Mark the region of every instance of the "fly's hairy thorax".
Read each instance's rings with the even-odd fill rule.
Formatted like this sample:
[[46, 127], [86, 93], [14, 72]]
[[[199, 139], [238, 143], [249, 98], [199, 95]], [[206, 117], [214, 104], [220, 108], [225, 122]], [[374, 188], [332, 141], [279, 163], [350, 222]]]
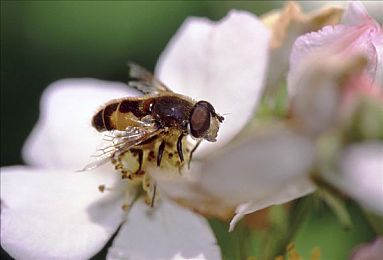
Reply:
[[186, 127], [189, 119], [190, 113], [193, 107], [193, 103], [187, 100], [179, 98], [178, 96], [163, 96], [156, 99], [153, 105], [152, 115], [155, 119], [158, 124], [162, 127], [172, 127], [177, 128], [180, 130], [187, 131]]

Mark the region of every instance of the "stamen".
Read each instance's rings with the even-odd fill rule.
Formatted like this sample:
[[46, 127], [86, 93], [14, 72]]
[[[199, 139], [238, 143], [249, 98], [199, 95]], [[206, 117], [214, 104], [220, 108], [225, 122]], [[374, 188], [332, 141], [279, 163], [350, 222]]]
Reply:
[[113, 191], [114, 189], [113, 188], [109, 188], [107, 187], [103, 184], [98, 186], [98, 190], [102, 193], [105, 191]]
[[127, 212], [129, 209], [130, 207], [131, 206], [125, 203], [121, 206], [121, 207], [123, 211]]
[[105, 185], [99, 185], [98, 188], [99, 191], [103, 193], [105, 190]]
[[154, 207], [154, 203], [156, 195], [156, 185], [154, 185], [152, 198], [150, 206], [153, 208]]

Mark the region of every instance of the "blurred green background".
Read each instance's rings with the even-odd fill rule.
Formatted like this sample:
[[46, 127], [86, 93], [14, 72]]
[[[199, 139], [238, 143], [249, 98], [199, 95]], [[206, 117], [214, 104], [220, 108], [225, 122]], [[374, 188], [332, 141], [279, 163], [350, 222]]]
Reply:
[[[231, 9], [245, 9], [259, 15], [272, 9], [281, 7], [284, 3], [280, 1], [265, 1], [251, 2], [231, 1], [219, 2], [187, 1], [183, 2], [169, 1], [110, 1], [106, 2], [102, 1], [1, 1], [1, 166], [19, 164], [23, 163], [20, 154], [21, 147], [38, 118], [39, 110], [39, 98], [45, 87], [55, 80], [71, 77], [90, 77], [118, 81], [127, 81], [126, 60], [134, 61], [152, 70], [161, 52], [187, 16], [204, 16], [214, 20], [220, 19]], [[313, 247], [319, 246], [327, 259], [342, 259], [348, 255], [350, 248], [362, 241], [370, 240], [374, 235], [357, 207], [351, 206], [350, 208], [356, 228], [346, 231], [339, 226], [334, 215], [328, 210], [318, 215], [311, 216], [295, 237], [298, 249], [307, 256]], [[227, 234], [227, 226], [215, 223], [213, 227], [216, 233], [220, 236], [219, 240], [225, 252], [230, 251], [231, 245], [235, 247], [238, 239], [238, 232]], [[250, 243], [257, 243], [257, 238]]]

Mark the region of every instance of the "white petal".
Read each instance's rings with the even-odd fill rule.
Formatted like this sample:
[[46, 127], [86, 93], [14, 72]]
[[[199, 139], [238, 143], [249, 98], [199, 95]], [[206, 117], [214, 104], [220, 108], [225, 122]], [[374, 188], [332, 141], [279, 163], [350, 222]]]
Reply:
[[[201, 189], [199, 182], [195, 180], [191, 174], [183, 172], [181, 177], [177, 172], [163, 172], [158, 167], [154, 169], [151, 169], [150, 174], [155, 180], [161, 196], [165, 196], [175, 201], [182, 206], [190, 208], [194, 211], [208, 217], [212, 216], [224, 220], [230, 219], [233, 215], [236, 205], [231, 202], [233, 201], [225, 201], [225, 198], [220, 198], [212, 196], [209, 192]], [[199, 167], [193, 162], [192, 169], [194, 174]]]
[[[376, 50], [377, 56], [377, 63], [375, 79], [374, 83], [378, 86], [383, 87], [383, 27], [381, 27], [381, 29], [380, 33], [375, 35], [373, 39], [373, 44]], [[381, 4], [383, 9], [383, 1]]]
[[288, 76], [288, 86], [289, 94], [292, 95], [297, 91], [294, 87], [299, 80], [303, 70], [307, 71], [310, 67], [305, 61], [313, 57], [325, 59], [326, 56], [333, 57], [338, 57], [338, 59], [350, 58], [352, 55], [359, 54], [365, 55], [369, 62], [366, 71], [374, 80], [377, 67], [377, 51], [370, 36], [369, 27], [365, 26], [360, 28], [349, 27], [342, 25], [337, 25], [335, 26], [326, 26], [319, 31], [303, 35], [296, 40], [293, 47], [290, 58], [290, 68]]
[[262, 21], [271, 29], [272, 33], [270, 56], [269, 71], [267, 74], [267, 88], [272, 91], [279, 87], [279, 83], [284, 80], [288, 70], [290, 54], [294, 43], [298, 36], [302, 35], [309, 32], [318, 30], [326, 25], [337, 24], [339, 21], [343, 13], [343, 9], [338, 7], [331, 6], [319, 9], [307, 14], [302, 11], [299, 5], [304, 3], [290, 2], [286, 4], [282, 10], [274, 10], [262, 16]]
[[[295, 42], [291, 52], [290, 59], [289, 71], [288, 76], [288, 85], [289, 95], [292, 96], [298, 91], [295, 87], [300, 80], [299, 76], [304, 73], [300, 70], [308, 70], [307, 66], [302, 65], [309, 55], [313, 55], [315, 51], [321, 50], [320, 47], [325, 47], [331, 44], [342, 37], [345, 33], [347, 31], [347, 27], [342, 25], [336, 26], [327, 26], [323, 27], [320, 31], [308, 33], [304, 35], [299, 37]], [[323, 55], [328, 53], [323, 50], [324, 54]]]
[[[349, 14], [344, 16], [342, 20], [344, 24], [352, 25], [359, 24], [363, 22], [366, 14], [365, 9], [367, 9], [367, 14], [372, 17], [374, 17], [377, 21], [382, 22], [382, 18], [383, 2], [381, 1], [300, 1], [301, 5], [306, 9], [315, 10], [320, 8], [325, 5], [328, 6], [339, 6], [345, 8]], [[354, 4], [354, 10], [350, 12], [350, 6]]]
[[102, 141], [102, 134], [98, 133], [91, 125], [91, 120], [97, 109], [101, 107], [104, 103], [112, 99], [127, 96], [135, 95], [137, 92], [129, 88], [124, 83], [110, 82], [92, 79], [64, 79], [51, 84], [44, 93], [41, 100], [40, 116], [39, 120], [28, 139], [23, 149], [23, 158], [29, 164], [38, 166], [69, 169], [76, 170], [83, 168], [89, 161], [91, 155], [95, 153], [97, 145]]
[[367, 208], [383, 215], [383, 144], [378, 142], [367, 142], [350, 146], [344, 153], [342, 157], [341, 164], [342, 175], [340, 179], [336, 180], [335, 184]]
[[[211, 158], [207, 159], [202, 168], [198, 180], [204, 189], [209, 191], [213, 195], [229, 200], [245, 202], [250, 201], [257, 201], [261, 202], [273, 198], [276, 193], [288, 188], [290, 184], [294, 184], [298, 182], [302, 179], [309, 179], [308, 172], [312, 164], [314, 156], [314, 148], [313, 143], [309, 139], [299, 135], [285, 128], [279, 128], [275, 127], [246, 140], [240, 144], [215, 154]], [[278, 202], [271, 199], [269, 206]], [[295, 198], [301, 196], [299, 191]]]
[[195, 214], [168, 201], [163, 199], [152, 209], [140, 200], [134, 204], [126, 220], [114, 241], [108, 253], [108, 259], [124, 259], [145, 260], [150, 259], [154, 260], [159, 259], [221, 259], [219, 247], [217, 246], [215, 238], [206, 220], [200, 216]]
[[329, 57], [341, 59], [348, 58], [353, 55], [360, 54], [364, 55], [368, 61], [365, 72], [373, 79], [381, 72], [377, 71], [379, 56], [379, 49], [383, 43], [383, 32], [381, 26], [368, 15], [364, 7], [361, 3], [351, 3], [348, 8], [343, 18], [346, 24], [340, 24], [333, 26], [327, 26], [316, 32], [306, 34], [300, 37], [295, 41], [290, 58], [290, 69], [288, 77], [288, 84], [289, 94], [293, 95], [297, 90], [293, 88], [300, 79], [301, 70], [307, 71], [310, 66], [305, 61], [311, 56], [316, 55], [318, 59], [323, 59]]
[[365, 243], [360, 245], [355, 249], [353, 251], [351, 255], [350, 260], [375, 260], [382, 259], [383, 257], [383, 237], [377, 237], [375, 240], [369, 243]]
[[[228, 215], [230, 208], [247, 202], [249, 206], [244, 208], [247, 213], [276, 204], [280, 204], [302, 196], [314, 190], [314, 186], [309, 179], [309, 171], [314, 159], [314, 145], [309, 139], [299, 135], [284, 127], [274, 127], [270, 129], [265, 129], [251, 138], [218, 152], [208, 157], [200, 164], [192, 164], [190, 172], [183, 173], [181, 177], [170, 177], [158, 170], [152, 173], [161, 191], [174, 200], [209, 215], [224, 217]], [[177, 185], [182, 184], [184, 192]]]
[[337, 122], [339, 111], [341, 104], [342, 90], [346, 88], [345, 83], [349, 79], [354, 75], [358, 75], [364, 68], [367, 61], [363, 56], [353, 56], [341, 58], [337, 56], [319, 56], [313, 55], [308, 57], [300, 66], [298, 71], [294, 71], [294, 75], [288, 83], [289, 93], [291, 96], [291, 108], [292, 114], [296, 121], [298, 126], [306, 133], [310, 135], [315, 136], [332, 127]]
[[99, 185], [104, 184], [108, 187], [112, 187], [115, 181], [104, 177], [111, 172], [95, 173], [75, 173], [36, 169], [22, 166], [1, 168], [1, 245], [11, 256], [17, 259], [83, 259], [90, 258], [102, 248], [116, 230], [124, 218], [125, 214], [121, 208], [122, 203], [122, 196], [118, 193], [101, 193], [98, 189]]
[[307, 178], [302, 178], [292, 182], [288, 183], [280, 190], [276, 192], [270, 196], [266, 197], [262, 200], [258, 200], [250, 201], [246, 203], [239, 205], [236, 210], [236, 214], [230, 223], [230, 232], [235, 228], [236, 223], [246, 215], [261, 209], [274, 205], [282, 204], [306, 195], [314, 191], [315, 187], [311, 181]]
[[[350, 1], [348, 5], [343, 16], [342, 21], [343, 24], [352, 25], [360, 25], [364, 23], [368, 22], [372, 19], [369, 15], [364, 5], [359, 1]], [[379, 6], [376, 6], [376, 8], [379, 8]], [[382, 8], [383, 6], [380, 6]]]
[[232, 11], [218, 23], [202, 18], [188, 18], [170, 42], [161, 56], [156, 69], [156, 73], [162, 81], [175, 91], [198, 100], [210, 101], [218, 113], [223, 114], [228, 113], [218, 135], [218, 142], [214, 144], [203, 144], [197, 152], [219, 147], [230, 140], [247, 122], [253, 113], [263, 89], [263, 84], [267, 62], [269, 33], [265, 26], [252, 14], [241, 11]]

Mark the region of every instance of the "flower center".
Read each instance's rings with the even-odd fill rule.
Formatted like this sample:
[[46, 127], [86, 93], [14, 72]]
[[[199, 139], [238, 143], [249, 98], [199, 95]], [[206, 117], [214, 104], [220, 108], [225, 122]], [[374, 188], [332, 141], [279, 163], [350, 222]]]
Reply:
[[[178, 156], [177, 142], [179, 138], [180, 133], [165, 133], [167, 134], [157, 136], [151, 140], [148, 141], [120, 153], [115, 156], [112, 160], [116, 170], [120, 172], [122, 179], [127, 179], [130, 183], [141, 184], [143, 194], [147, 203], [152, 206], [159, 197], [155, 182], [148, 171], [149, 168], [159, 167], [161, 170], [175, 172], [174, 169], [177, 169], [180, 174], [185, 165], [187, 164], [190, 158], [190, 154], [192, 143], [183, 137], [182, 146], [183, 157]], [[182, 157], [185, 160], [181, 160]]]

